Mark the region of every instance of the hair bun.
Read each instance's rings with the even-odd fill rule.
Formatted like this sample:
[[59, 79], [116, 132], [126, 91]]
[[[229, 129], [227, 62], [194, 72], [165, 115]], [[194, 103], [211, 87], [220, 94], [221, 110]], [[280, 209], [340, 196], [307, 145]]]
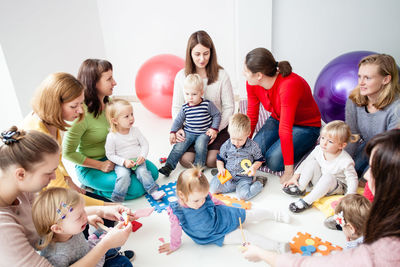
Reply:
[[3, 143], [7, 145], [18, 142], [18, 141], [19, 140], [14, 138], [15, 135], [19, 136], [20, 132], [15, 130], [8, 130], [10, 131], [5, 131], [1, 133], [1, 135]]

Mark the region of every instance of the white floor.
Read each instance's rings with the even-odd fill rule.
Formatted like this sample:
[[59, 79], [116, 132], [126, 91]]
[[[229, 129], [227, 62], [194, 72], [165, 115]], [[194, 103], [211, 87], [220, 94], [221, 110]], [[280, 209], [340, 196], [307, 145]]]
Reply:
[[[150, 217], [139, 219], [143, 225], [138, 231], [133, 233], [123, 248], [135, 250], [136, 256], [134, 266], [172, 266], [176, 267], [191, 266], [195, 267], [206, 266], [266, 266], [261, 263], [252, 263], [245, 260], [240, 253], [238, 246], [228, 246], [220, 247], [213, 245], [201, 246], [196, 244], [187, 236], [183, 233], [182, 245], [180, 249], [168, 256], [158, 253], [158, 247], [161, 243], [158, 239], [162, 236], [168, 243], [169, 237], [169, 221], [166, 212], [158, 213], [154, 212]], [[278, 177], [268, 175], [268, 183], [262, 192], [251, 201], [253, 205], [274, 209], [280, 209], [288, 212], [293, 217], [290, 225], [268, 221], [256, 224], [244, 224], [245, 229], [279, 241], [289, 241], [300, 231], [309, 233], [322, 239], [343, 247], [345, 242], [345, 238], [342, 232], [326, 229], [323, 224], [324, 217], [323, 213], [314, 208], [308, 210], [300, 214], [291, 214], [287, 206], [295, 199], [282, 192]], [[133, 103], [136, 122], [135, 125], [139, 127], [151, 144], [148, 159], [160, 167], [159, 157], [167, 157], [170, 149], [168, 139], [169, 129], [172, 123], [171, 119], [165, 119], [158, 117], [145, 109], [140, 103]], [[124, 204], [134, 210], [150, 206], [145, 197], [129, 201]], [[157, 181], [160, 185], [175, 181], [183, 167], [179, 166], [168, 179], [161, 175]], [[71, 176], [75, 176], [72, 164], [66, 163], [67, 168]], [[206, 170], [206, 176], [211, 179], [210, 170]]]

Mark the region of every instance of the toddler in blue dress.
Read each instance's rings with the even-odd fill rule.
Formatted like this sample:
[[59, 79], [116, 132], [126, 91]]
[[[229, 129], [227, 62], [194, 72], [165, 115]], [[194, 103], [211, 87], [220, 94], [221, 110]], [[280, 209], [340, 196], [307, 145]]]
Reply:
[[[270, 219], [280, 222], [289, 223], [290, 219], [288, 214], [277, 211], [272, 211], [265, 209], [258, 209], [246, 210], [239, 208], [226, 206], [223, 202], [212, 197], [209, 193], [209, 184], [207, 179], [202, 172], [200, 168], [195, 167], [186, 170], [181, 173], [178, 178], [176, 189], [178, 201], [171, 203], [167, 209], [170, 219], [171, 224], [170, 243], [164, 243], [159, 248], [159, 252], [169, 254], [180, 248], [182, 230], [195, 242], [200, 245], [211, 244], [215, 244], [219, 246], [226, 244], [235, 244], [239, 245], [243, 244], [242, 235], [239, 226], [239, 218], [244, 222], [252, 222]], [[288, 243], [282, 243], [268, 239], [262, 236], [243, 230], [246, 237], [246, 241], [252, 244], [257, 244], [265, 249], [278, 251], [282, 253], [288, 251]]]

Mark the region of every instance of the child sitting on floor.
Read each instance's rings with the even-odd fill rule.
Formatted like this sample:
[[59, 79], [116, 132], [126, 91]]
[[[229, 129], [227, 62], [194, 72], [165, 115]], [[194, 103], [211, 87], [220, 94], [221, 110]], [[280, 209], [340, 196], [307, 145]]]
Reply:
[[133, 167], [138, 180], [141, 182], [146, 192], [152, 196], [156, 201], [165, 196], [164, 192], [158, 190], [159, 186], [154, 180], [151, 173], [147, 168], [146, 163], [146, 159], [149, 148], [148, 142], [138, 128], [133, 126], [134, 122], [133, 107], [128, 101], [121, 99], [113, 99], [106, 105], [106, 116], [111, 128], [110, 132], [107, 136], [105, 148], [107, 158], [115, 164], [115, 172], [117, 177], [112, 195], [111, 200], [115, 202], [120, 202], [124, 201], [126, 194], [131, 183], [131, 172]]
[[[239, 113], [232, 115], [229, 123], [228, 130], [230, 137], [221, 147], [218, 155], [217, 156], [217, 164], [218, 174], [214, 176], [210, 183], [210, 193], [227, 193], [236, 191], [240, 199], [248, 200], [259, 194], [265, 185], [267, 178], [265, 177], [255, 177], [256, 171], [265, 160], [257, 143], [249, 138], [251, 131], [250, 119], [247, 115]], [[218, 178], [218, 175], [225, 176], [226, 170], [230, 172], [232, 179], [228, 180], [223, 185]], [[246, 161], [248, 162], [246, 166]]]
[[309, 194], [303, 198], [289, 205], [289, 209], [293, 212], [301, 212], [310, 207], [313, 202], [327, 195], [344, 194], [355, 194], [358, 186], [358, 178], [354, 167], [355, 165], [354, 161], [348, 153], [344, 149], [349, 142], [355, 142], [359, 139], [359, 135], [352, 135], [349, 127], [345, 122], [338, 120], [334, 120], [321, 129], [320, 142], [306, 159], [299, 167], [291, 179], [284, 184], [283, 191], [289, 195], [302, 196], [305, 194], [306, 188], [311, 182], [313, 188]]
[[[45, 257], [53, 266], [69, 266], [85, 256], [91, 248], [102, 240], [91, 241], [87, 241], [84, 236], [83, 232], [86, 227], [88, 222], [96, 227], [96, 223], [103, 223], [102, 219], [96, 215], [87, 216], [85, 211], [83, 198], [75, 191], [69, 189], [53, 187], [43, 192], [36, 198], [32, 208], [32, 217], [37, 232], [42, 239], [38, 247], [41, 251], [41, 256]], [[127, 251], [126, 256], [119, 253], [118, 249], [110, 249], [102, 260], [95, 266], [133, 266], [128, 257], [128, 253], [133, 261], [134, 251]], [[120, 228], [124, 226], [122, 222], [115, 227]], [[113, 233], [108, 233], [104, 238], [108, 238]], [[131, 227], [130, 223], [127, 227]]]
[[[196, 167], [182, 171], [178, 178], [176, 189], [178, 200], [177, 202], [172, 202], [167, 209], [170, 218], [171, 226], [171, 232], [170, 243], [164, 243], [159, 248], [159, 252], [169, 254], [176, 250], [180, 247], [182, 230], [195, 242], [200, 245], [211, 244], [215, 244], [219, 246], [226, 244], [234, 244], [243, 245], [243, 241], [241, 231], [238, 227], [240, 226], [240, 222], [249, 222], [260, 221], [270, 219], [280, 222], [289, 223], [290, 219], [288, 214], [277, 211], [274, 212], [266, 209], [256, 209], [246, 210], [239, 208], [226, 206], [223, 202], [212, 197], [209, 193], [209, 184], [201, 169]], [[282, 252], [288, 251], [288, 243], [281, 243], [270, 240], [262, 236], [243, 230], [247, 242], [258, 245], [266, 249]]]
[[[202, 98], [204, 92], [203, 88], [204, 86], [202, 78], [197, 74], [189, 74], [184, 81], [184, 91], [186, 103], [182, 107], [179, 113], [175, 119], [172, 126], [169, 139], [171, 144], [175, 144], [166, 161], [165, 166], [159, 169], [160, 173], [168, 177], [175, 168], [179, 160], [189, 147], [194, 143], [195, 155], [194, 165], [204, 166], [208, 151], [208, 145], [211, 138], [214, 139], [217, 135], [221, 119], [221, 115], [217, 107], [210, 101]], [[176, 132], [183, 127], [185, 134], [185, 141], [177, 143], [176, 136]]]
[[368, 218], [371, 205], [370, 201], [361, 195], [355, 194], [348, 194], [340, 200], [338, 204], [335, 209], [335, 213], [334, 217], [337, 224], [340, 225], [346, 237], [346, 249], [354, 248], [363, 243], [363, 233], [364, 227]]

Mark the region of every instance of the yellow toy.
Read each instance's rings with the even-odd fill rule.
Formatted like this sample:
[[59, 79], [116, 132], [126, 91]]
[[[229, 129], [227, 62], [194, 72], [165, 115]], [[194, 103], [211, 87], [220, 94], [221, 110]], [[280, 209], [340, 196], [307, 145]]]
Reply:
[[[341, 247], [333, 245], [329, 242], [327, 241], [323, 242], [320, 238], [316, 237], [312, 237], [308, 232], [304, 234], [298, 231], [297, 236], [294, 237], [290, 243], [290, 247], [293, 254], [298, 253], [302, 254], [303, 255], [311, 255], [311, 253], [319, 253], [323, 255], [328, 255], [333, 251], [341, 251], [342, 249]], [[313, 247], [312, 251], [310, 249]], [[306, 251], [309, 250], [311, 251]]]
[[213, 194], [214, 197], [222, 201], [223, 202], [228, 206], [239, 208], [242, 208], [246, 210], [251, 209], [251, 202], [246, 202], [246, 201], [235, 198], [230, 197], [222, 194]]
[[241, 162], [241, 167], [244, 171], [240, 174], [247, 175], [248, 175], [250, 171], [250, 168], [252, 164], [250, 160], [248, 159], [243, 159]]
[[228, 181], [232, 178], [232, 176], [229, 171], [225, 169], [225, 174], [224, 176], [220, 175], [217, 176], [221, 183], [222, 184], [226, 183]]

